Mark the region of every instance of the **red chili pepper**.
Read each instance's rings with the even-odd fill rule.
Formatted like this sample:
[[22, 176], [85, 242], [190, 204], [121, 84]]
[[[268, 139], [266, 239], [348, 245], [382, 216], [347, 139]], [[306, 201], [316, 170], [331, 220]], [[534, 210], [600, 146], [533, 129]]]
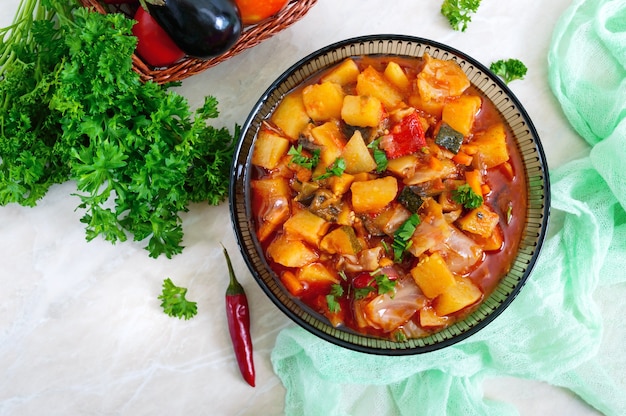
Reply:
[[230, 282], [226, 292], [226, 310], [229, 330], [236, 358], [242, 375], [246, 382], [254, 387], [255, 385], [255, 372], [253, 358], [253, 348], [250, 331], [250, 321], [249, 308], [246, 295], [243, 288], [237, 280], [227, 250], [223, 247], [224, 256], [225, 256], [229, 270]]

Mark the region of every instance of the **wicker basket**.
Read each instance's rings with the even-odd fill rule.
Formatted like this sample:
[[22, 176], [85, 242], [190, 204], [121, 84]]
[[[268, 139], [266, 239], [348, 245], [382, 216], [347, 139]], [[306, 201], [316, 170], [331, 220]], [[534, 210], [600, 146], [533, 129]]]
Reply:
[[[251, 47], [255, 46], [285, 29], [302, 18], [318, 0], [290, 0], [284, 9], [276, 15], [258, 24], [245, 27], [239, 40], [229, 51], [217, 57], [206, 60], [191, 58], [185, 58], [177, 63], [166, 68], [154, 68], [147, 64], [137, 55], [133, 55], [133, 68], [139, 74], [144, 82], [150, 80], [160, 84], [168, 82], [178, 81], [199, 73], [228, 59]], [[136, 10], [125, 5], [109, 5], [103, 4], [98, 0], [79, 0], [84, 6], [93, 8], [100, 13], [121, 12], [131, 17]]]

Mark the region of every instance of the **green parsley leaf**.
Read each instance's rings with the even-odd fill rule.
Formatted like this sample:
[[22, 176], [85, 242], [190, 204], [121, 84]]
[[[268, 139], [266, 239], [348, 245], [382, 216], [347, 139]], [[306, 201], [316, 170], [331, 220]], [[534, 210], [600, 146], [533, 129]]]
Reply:
[[419, 214], [414, 213], [396, 230], [392, 244], [392, 248], [394, 253], [394, 262], [400, 262], [404, 254], [411, 244], [411, 238], [420, 222]]
[[378, 288], [378, 295], [393, 293], [396, 285], [396, 280], [390, 280], [387, 274], [382, 273], [375, 276], [375, 280]]
[[339, 157], [332, 164], [326, 168], [326, 172], [324, 174], [312, 179], [317, 180], [321, 180], [329, 178], [332, 176], [340, 176], [344, 173], [346, 166], [345, 158]]
[[405, 333], [401, 330], [397, 330], [393, 332], [393, 336], [396, 342], [403, 342], [407, 341], [407, 337]]
[[507, 84], [514, 80], [518, 79], [520, 80], [524, 78], [527, 72], [527, 68], [524, 63], [517, 59], [510, 58], [505, 60], [500, 60], [493, 62], [490, 66], [490, 70], [495, 74], [501, 77], [505, 82]]
[[354, 291], [354, 297], [356, 300], [360, 300], [365, 298], [371, 293], [375, 291], [377, 289], [373, 286], [368, 284], [368, 285], [363, 287], [357, 288]]
[[448, 20], [452, 28], [455, 30], [464, 32], [467, 28], [467, 24], [471, 21], [471, 15], [476, 12], [482, 0], [444, 0], [441, 7], [441, 12]]
[[315, 168], [319, 162], [321, 153], [320, 149], [315, 149], [310, 157], [302, 153], [302, 145], [300, 144], [297, 148], [292, 145], [287, 154], [293, 157], [290, 162], [311, 170]]
[[388, 164], [388, 159], [386, 154], [384, 150], [380, 149], [379, 145], [380, 141], [380, 137], [370, 143], [367, 147], [373, 149], [373, 158], [377, 165], [376, 172], [380, 173], [386, 171]]
[[170, 278], [166, 278], [163, 283], [162, 294], [157, 298], [162, 301], [161, 306], [166, 314], [169, 316], [187, 320], [191, 318], [197, 314], [197, 302], [188, 301], [186, 298], [187, 289], [182, 287], [178, 287], [174, 285]]
[[463, 184], [456, 189], [452, 191], [451, 196], [454, 201], [462, 205], [466, 208], [470, 209], [474, 209], [480, 207], [483, 203], [483, 197], [475, 193], [469, 184]]
[[327, 296], [326, 294], [326, 299], [328, 308], [331, 313], [336, 313], [340, 311], [341, 307], [337, 300], [337, 298], [342, 296], [344, 292], [343, 287], [338, 284], [332, 284], [330, 292]]

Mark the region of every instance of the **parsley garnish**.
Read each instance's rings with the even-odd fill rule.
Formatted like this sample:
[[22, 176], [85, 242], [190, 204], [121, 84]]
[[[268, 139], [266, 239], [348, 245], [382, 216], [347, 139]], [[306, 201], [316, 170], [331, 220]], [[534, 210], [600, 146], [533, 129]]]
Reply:
[[326, 168], [326, 173], [312, 179], [317, 180], [321, 180], [329, 178], [332, 176], [340, 176], [344, 173], [346, 166], [345, 158], [339, 157], [332, 164]]
[[368, 295], [376, 290], [374, 286], [373, 286], [369, 284], [368, 285], [363, 287], [357, 288], [354, 291], [354, 296], [356, 300], [365, 299]]
[[474, 209], [480, 207], [483, 203], [483, 197], [475, 193], [469, 184], [463, 184], [456, 189], [452, 191], [451, 196], [454, 201], [461, 204], [466, 208], [470, 209]]
[[384, 150], [380, 149], [379, 145], [380, 141], [380, 138], [371, 142], [367, 147], [373, 149], [373, 158], [376, 163], [377, 167], [376, 172], [380, 173], [386, 170], [388, 165], [388, 159], [386, 154]]
[[394, 262], [400, 262], [404, 254], [411, 244], [411, 238], [420, 222], [419, 214], [414, 213], [395, 231], [392, 246], [394, 254]]
[[378, 293], [379, 295], [391, 293], [394, 291], [396, 284], [396, 280], [389, 279], [388, 275], [382, 273], [375, 276], [375, 280], [378, 288]]
[[76, 183], [79, 206], [88, 241], [99, 236], [110, 242], [124, 241], [130, 238], [144, 242], [151, 258], [164, 254], [169, 257], [182, 252], [183, 229], [181, 213], [186, 212], [190, 203], [206, 201], [213, 205], [221, 203], [227, 196], [235, 142], [228, 130], [211, 127], [209, 120], [218, 116], [217, 101], [209, 96], [195, 114], [184, 97], [170, 90], [174, 83], [163, 86], [143, 81], [131, 66], [137, 39], [131, 34], [134, 21], [119, 13], [99, 14], [74, 2], [49, 0], [36, 2], [36, 10], [24, 8], [29, 13], [16, 21], [9, 41], [0, 43], [0, 55], [13, 57], [0, 65], [0, 134], [0, 206], [11, 202], [33, 207], [53, 184], [72, 180]]
[[501, 77], [505, 82], [507, 84], [514, 80], [518, 79], [520, 80], [524, 78], [527, 72], [527, 68], [524, 63], [517, 59], [508, 59], [506, 60], [500, 60], [493, 62], [490, 66], [490, 70], [495, 74]]
[[340, 311], [341, 307], [337, 300], [337, 298], [342, 296], [344, 292], [342, 286], [338, 284], [332, 284], [330, 292], [327, 296], [326, 294], [326, 299], [328, 308], [331, 313], [336, 313]]
[[403, 342], [407, 341], [407, 337], [405, 333], [401, 330], [397, 330], [393, 332], [393, 336], [396, 342]]
[[393, 293], [396, 285], [396, 281], [389, 279], [389, 276], [376, 270], [370, 273], [371, 277], [365, 286], [361, 287], [355, 289], [354, 294], [355, 299], [359, 300], [365, 298], [371, 293], [376, 291], [380, 295], [388, 294], [389, 293]]
[[444, 0], [441, 7], [441, 12], [448, 20], [452, 28], [455, 30], [464, 32], [467, 28], [467, 24], [471, 21], [471, 15], [476, 12], [482, 0]]
[[302, 153], [302, 146], [301, 143], [296, 149], [295, 145], [290, 148], [287, 154], [292, 156], [291, 162], [307, 169], [311, 170], [315, 168], [319, 162], [320, 154], [321, 153], [319, 149], [313, 150], [312, 155], [309, 157]]
[[197, 302], [188, 301], [185, 296], [187, 292], [187, 289], [182, 287], [178, 287], [174, 285], [170, 278], [164, 279], [162, 293], [157, 299], [162, 300], [161, 306], [166, 314], [172, 317], [188, 320], [197, 314]]

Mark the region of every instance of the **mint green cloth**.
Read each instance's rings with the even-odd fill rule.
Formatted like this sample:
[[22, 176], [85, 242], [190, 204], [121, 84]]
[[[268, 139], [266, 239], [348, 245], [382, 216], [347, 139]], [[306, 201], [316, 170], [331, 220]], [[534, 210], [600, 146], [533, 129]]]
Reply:
[[465, 341], [440, 351], [409, 357], [381, 357], [353, 352], [327, 343], [297, 327], [286, 328], [279, 335], [271, 357], [275, 371], [286, 388], [285, 412], [289, 415], [354, 415], [367, 414], [390, 415], [517, 415], [517, 409], [508, 403], [485, 400], [482, 383], [486, 378], [504, 376], [539, 380], [568, 389], [606, 415], [626, 415], [626, 362], [622, 345], [608, 347], [599, 354], [606, 328], [619, 328], [626, 300], [612, 293], [623, 293], [626, 280], [626, 8], [626, 0], [578, 0], [563, 14], [555, 28], [549, 58], [550, 85], [572, 126], [592, 147], [589, 156], [552, 171], [552, 225], [556, 230], [546, 242], [535, 269], [521, 293], [503, 314], [487, 327]]

